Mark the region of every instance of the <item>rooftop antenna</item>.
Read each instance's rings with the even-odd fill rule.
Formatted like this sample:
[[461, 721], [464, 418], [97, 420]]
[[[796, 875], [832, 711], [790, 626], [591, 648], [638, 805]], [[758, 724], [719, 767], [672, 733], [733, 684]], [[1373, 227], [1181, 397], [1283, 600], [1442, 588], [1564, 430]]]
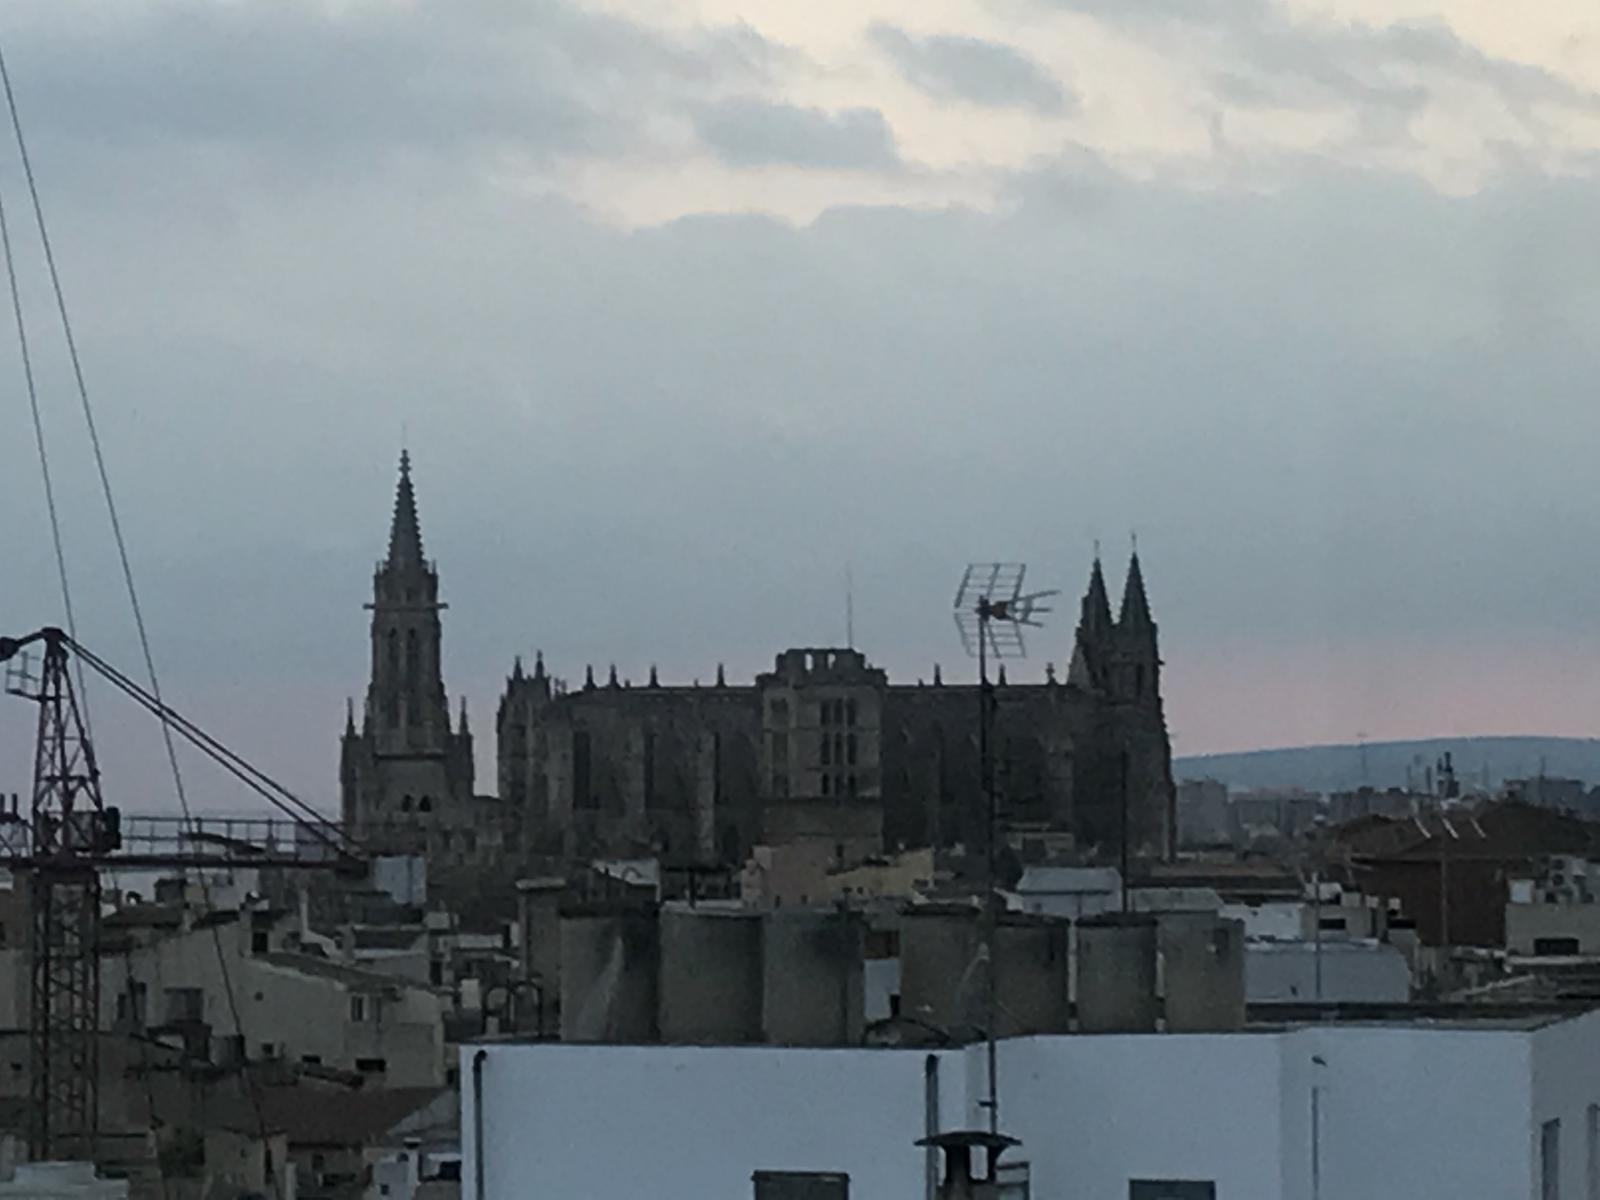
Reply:
[[979, 679], [979, 740], [980, 778], [985, 804], [986, 889], [983, 928], [986, 975], [986, 1042], [988, 1135], [998, 1136], [996, 1024], [997, 1010], [995, 948], [1000, 901], [997, 864], [998, 807], [993, 756], [994, 688], [988, 676], [989, 659], [1024, 658], [1026, 651], [1023, 629], [1041, 627], [1040, 617], [1052, 610], [1041, 602], [1057, 594], [1054, 590], [1024, 593], [1025, 563], [970, 563], [962, 576], [954, 604], [954, 619], [966, 653], [977, 658]]
[[851, 566], [847, 563], [845, 570], [845, 604], [846, 626], [846, 647], [850, 649], [854, 648], [853, 619], [853, 576]]

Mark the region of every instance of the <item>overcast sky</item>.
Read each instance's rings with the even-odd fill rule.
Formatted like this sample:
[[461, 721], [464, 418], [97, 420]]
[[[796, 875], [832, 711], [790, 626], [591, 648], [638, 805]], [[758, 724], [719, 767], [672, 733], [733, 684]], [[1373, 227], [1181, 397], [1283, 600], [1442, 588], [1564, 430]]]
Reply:
[[[1025, 557], [1037, 581], [1069, 593], [1022, 675], [1063, 659], [1097, 538], [1117, 589], [1135, 529], [1163, 638], [1169, 720], [1178, 754], [1309, 741], [1483, 732], [1592, 733], [1600, 710], [1596, 354], [1600, 301], [1600, 11], [1588, 0], [1509, 6], [1498, 0], [324, 0], [12, 0], [0, 21], [169, 698], [319, 802], [333, 801], [344, 698], [364, 688], [369, 573], [384, 544], [399, 447], [412, 450], [425, 539], [448, 597], [446, 670], [491, 760], [494, 702], [513, 655], [541, 647], [561, 675], [616, 664], [626, 677], [749, 677], [785, 645], [841, 642], [850, 568], [857, 643], [897, 678], [964, 671], [948, 608], [967, 559]], [[27, 300], [84, 641], [131, 668], [138, 655], [10, 147], [0, 164]], [[0, 479], [6, 628], [60, 619], [15, 340], [0, 347], [12, 436]], [[101, 699], [108, 771], [130, 809], [160, 788], [158, 742]], [[0, 714], [5, 787], [26, 788], [28, 712]]]

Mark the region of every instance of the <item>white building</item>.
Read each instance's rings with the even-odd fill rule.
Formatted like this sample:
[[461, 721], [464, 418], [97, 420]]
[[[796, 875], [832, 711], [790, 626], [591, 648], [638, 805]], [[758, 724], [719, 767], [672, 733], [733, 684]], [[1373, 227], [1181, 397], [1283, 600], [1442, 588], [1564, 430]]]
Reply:
[[[1065, 1035], [1013, 1039], [999, 1046], [1001, 1128], [1023, 1141], [1013, 1158], [1029, 1165], [1033, 1200], [1104, 1200], [1176, 1194], [1242, 1200], [1530, 1200], [1589, 1196], [1600, 1164], [1600, 1016], [1599, 1012], [1573, 1019], [1382, 1025], [1331, 1025], [1211, 1035]], [[915, 1147], [932, 1109], [941, 1130], [982, 1125], [983, 1047], [938, 1051], [753, 1047], [579, 1046], [544, 1043], [483, 1045], [462, 1051], [464, 1196], [506, 1200], [531, 1195], [608, 1200], [700, 1200], [751, 1197], [756, 1171], [844, 1172], [854, 1200], [925, 1200], [926, 1152]]]
[[291, 927], [284, 914], [249, 912], [203, 916], [173, 933], [103, 958], [101, 969], [102, 1022], [105, 1028], [134, 1029], [208, 1027], [213, 1055], [221, 1060], [282, 1058], [368, 1075], [374, 1087], [432, 1087], [444, 1083], [443, 1002], [430, 987], [285, 949]]

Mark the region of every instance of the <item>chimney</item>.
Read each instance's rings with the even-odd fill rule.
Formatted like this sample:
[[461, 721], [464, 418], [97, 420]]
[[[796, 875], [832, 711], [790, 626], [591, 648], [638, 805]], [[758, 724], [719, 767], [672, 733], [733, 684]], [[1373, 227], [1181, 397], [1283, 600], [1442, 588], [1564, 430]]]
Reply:
[[932, 1147], [942, 1154], [943, 1168], [936, 1194], [937, 1200], [999, 1200], [998, 1172], [1001, 1156], [1010, 1148], [1021, 1144], [1018, 1140], [1002, 1134], [979, 1131], [953, 1131], [927, 1137], [915, 1143], [920, 1147]]

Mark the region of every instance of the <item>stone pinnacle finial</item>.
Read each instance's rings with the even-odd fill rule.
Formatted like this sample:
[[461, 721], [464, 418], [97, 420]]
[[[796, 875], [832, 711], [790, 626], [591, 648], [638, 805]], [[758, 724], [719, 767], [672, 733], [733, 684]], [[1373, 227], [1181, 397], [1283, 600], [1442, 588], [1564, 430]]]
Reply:
[[724, 666], [720, 661], [717, 667], [716, 684], [717, 687], [726, 687], [726, 683]]
[[585, 690], [593, 690], [596, 686], [592, 664], [586, 664]]
[[933, 684], [936, 686], [942, 686], [942, 670], [940, 664], [935, 663], [933, 673]]
[[409, 452], [402, 450], [399, 479], [396, 492], [389, 544], [387, 564], [391, 566], [421, 566], [424, 562], [422, 542], [410, 469]]
[[534, 676], [535, 679], [544, 679], [546, 671], [542, 651], [537, 649]]
[[609, 669], [608, 685], [613, 688], [620, 687], [616, 664], [612, 663]]
[[660, 686], [659, 683], [657, 668], [653, 663], [650, 668], [649, 677], [649, 686], [653, 688]]

